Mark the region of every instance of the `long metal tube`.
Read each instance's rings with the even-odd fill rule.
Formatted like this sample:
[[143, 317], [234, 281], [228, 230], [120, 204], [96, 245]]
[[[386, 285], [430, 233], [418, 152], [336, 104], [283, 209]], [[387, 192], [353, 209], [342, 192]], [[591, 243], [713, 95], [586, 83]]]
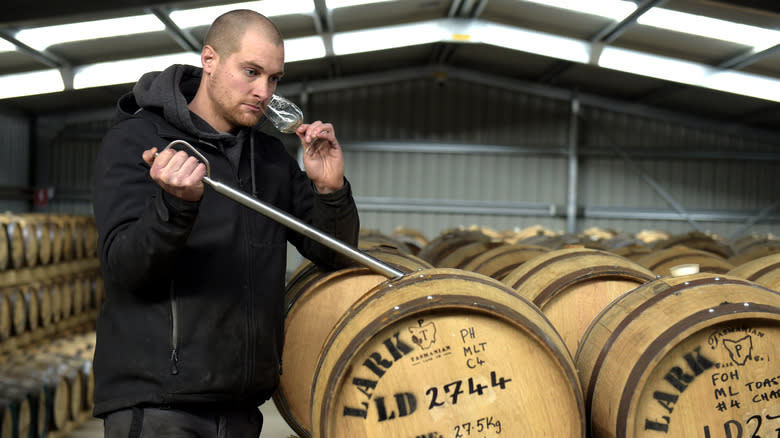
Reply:
[[347, 257], [352, 260], [365, 266], [372, 270], [389, 278], [396, 278], [404, 276], [403, 272], [320, 231], [303, 222], [291, 215], [275, 207], [262, 202], [242, 192], [215, 180], [210, 177], [210, 164], [206, 158], [190, 144], [182, 140], [175, 140], [168, 145], [166, 149], [177, 144], [185, 146], [203, 162], [207, 170], [207, 175], [203, 177], [203, 182], [211, 187], [217, 192], [269, 218]]
[[242, 192], [208, 177], [204, 177], [203, 182], [211, 186], [217, 192], [303, 235], [367, 267], [376, 272], [391, 278], [402, 277], [404, 273], [326, 234], [300, 221], [296, 218], [270, 205], [261, 202]]

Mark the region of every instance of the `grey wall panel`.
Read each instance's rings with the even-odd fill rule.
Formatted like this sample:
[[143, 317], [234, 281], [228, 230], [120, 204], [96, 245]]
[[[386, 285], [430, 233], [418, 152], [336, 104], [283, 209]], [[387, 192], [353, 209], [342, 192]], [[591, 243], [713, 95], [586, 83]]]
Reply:
[[23, 187], [29, 184], [30, 135], [30, 123], [24, 118], [0, 113], [0, 156], [2, 163], [2, 172], [0, 172], [0, 185]]
[[[372, 152], [368, 151], [350, 152], [347, 143], [345, 156], [347, 177], [351, 182], [361, 213], [361, 220], [364, 227], [391, 234], [397, 227], [411, 227], [433, 236], [444, 230], [460, 226], [479, 225], [494, 228], [500, 231], [536, 225], [559, 228], [562, 220], [550, 217], [545, 208], [539, 217], [529, 217], [519, 211], [512, 214], [513, 207], [518, 210], [530, 204], [535, 205], [563, 204], [566, 194], [565, 161], [557, 158], [520, 155], [472, 154], [443, 154]], [[392, 205], [384, 207], [360, 202], [368, 198], [382, 198]], [[442, 208], [454, 210], [447, 214], [422, 210], [433, 209], [436, 203], [446, 204]], [[493, 211], [491, 207], [506, 209], [509, 214]], [[414, 206], [403, 205], [408, 200], [416, 201]], [[398, 209], [407, 208], [403, 212], [393, 211], [394, 207]]]
[[304, 108], [308, 118], [332, 121], [346, 151], [347, 175], [357, 196], [364, 227], [390, 233], [398, 226], [415, 228], [433, 236], [446, 229], [474, 224], [504, 229], [541, 224], [560, 227], [561, 220], [548, 215], [532, 218], [522, 215], [510, 215], [448, 212], [436, 213], [408, 210], [403, 212], [383, 211], [360, 201], [365, 198], [381, 197], [396, 200], [408, 199], [445, 201], [456, 204], [460, 201], [469, 201], [560, 204], [566, 200], [565, 160], [549, 156], [512, 155], [483, 153], [477, 150], [467, 153], [442, 153], [349, 151], [350, 146], [365, 141], [387, 141], [401, 145], [416, 142], [526, 146], [550, 149], [551, 154], [561, 149], [567, 138], [568, 103], [561, 102], [452, 79], [444, 82], [432, 78], [412, 80], [384, 86], [365, 87], [314, 94]]
[[739, 136], [724, 134], [712, 129], [695, 128], [671, 121], [652, 119], [600, 109], [585, 107], [583, 111], [583, 120], [586, 127], [583, 131], [582, 144], [592, 146], [607, 146], [611, 145], [645, 149], [659, 149], [672, 148], [676, 150], [686, 149], [711, 152], [730, 153], [764, 152], [777, 153], [777, 143], [764, 143]]
[[43, 212], [81, 214], [93, 214], [91, 204], [93, 169], [100, 141], [111, 123], [111, 119], [97, 117], [84, 121], [64, 121], [58, 126], [53, 120], [43, 123], [51, 130], [46, 133], [47, 142], [39, 147], [36, 180], [39, 185], [54, 188], [54, 197], [46, 206], [37, 208]]
[[[649, 218], [660, 210], [676, 210], [670, 199], [682, 210], [699, 218], [694, 224], [687, 220], [598, 219], [588, 218], [581, 223], [582, 227], [601, 226], [633, 232], [643, 229], [657, 229], [678, 233], [690, 231], [695, 227], [722, 235], [729, 235], [742, 229], [758, 233], [777, 232], [777, 220], [773, 224], [760, 222], [748, 228], [741, 227], [747, 221], [744, 217], [720, 221], [711, 217], [721, 212], [737, 212], [748, 218], [754, 217], [766, 209], [777, 206], [769, 215], [776, 218], [780, 212], [780, 186], [775, 178], [780, 172], [777, 145], [748, 140], [743, 137], [721, 134], [716, 131], [690, 127], [670, 121], [661, 121], [589, 108], [584, 111], [580, 151], [585, 155], [581, 161], [579, 191], [581, 204], [592, 209], [620, 207], [636, 209], [634, 215], [640, 216], [643, 209]], [[600, 149], [613, 152], [594, 156], [587, 152]]]
[[32, 202], [32, 198], [28, 191], [22, 192], [22, 189], [29, 189], [30, 183], [30, 122], [22, 116], [0, 113], [0, 188], [5, 188], [4, 193], [6, 193], [5, 199], [0, 199], [0, 212], [10, 211], [19, 213], [29, 211]]
[[506, 91], [458, 80], [451, 80], [441, 83], [433, 79], [418, 79], [395, 84], [319, 93], [310, 96], [310, 101], [304, 108], [309, 120], [321, 119], [334, 122], [339, 138], [350, 141], [381, 140], [425, 140], [479, 144], [558, 146], [565, 144], [568, 124], [568, 103]]

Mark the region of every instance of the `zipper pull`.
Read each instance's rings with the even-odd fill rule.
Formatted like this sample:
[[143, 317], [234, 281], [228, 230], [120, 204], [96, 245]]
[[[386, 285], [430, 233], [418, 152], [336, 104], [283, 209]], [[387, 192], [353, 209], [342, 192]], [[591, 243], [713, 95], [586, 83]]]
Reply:
[[172, 375], [176, 375], [180, 372], [179, 371], [177, 364], [178, 360], [178, 355], [176, 349], [172, 349], [171, 360], [171, 373]]

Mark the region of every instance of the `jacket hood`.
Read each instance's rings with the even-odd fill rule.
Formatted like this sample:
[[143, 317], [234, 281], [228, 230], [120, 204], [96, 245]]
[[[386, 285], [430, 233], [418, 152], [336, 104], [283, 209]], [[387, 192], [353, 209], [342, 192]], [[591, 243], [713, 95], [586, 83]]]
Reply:
[[202, 69], [188, 65], [174, 64], [162, 71], [150, 72], [143, 75], [136, 83], [131, 92], [121, 97], [117, 104], [121, 119], [130, 117], [141, 109], [151, 110], [161, 115], [175, 127], [184, 132], [199, 138], [218, 140], [222, 140], [227, 134], [217, 132], [212, 129], [208, 130], [199, 129], [194, 123], [189, 109], [188, 104], [194, 97], [198, 89], [202, 75]]

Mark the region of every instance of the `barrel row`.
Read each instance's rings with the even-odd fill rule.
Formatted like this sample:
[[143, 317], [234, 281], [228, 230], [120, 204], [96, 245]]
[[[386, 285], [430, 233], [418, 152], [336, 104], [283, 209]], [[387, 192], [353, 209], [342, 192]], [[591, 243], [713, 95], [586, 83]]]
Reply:
[[[297, 270], [288, 284], [286, 331], [281, 387], [274, 400], [288, 423], [301, 437], [467, 436], [470, 429], [487, 436], [639, 437], [655, 431], [664, 436], [715, 436], [726, 428], [727, 435], [746, 430], [760, 416], [766, 434], [778, 427], [776, 375], [773, 365], [780, 355], [780, 293], [772, 281], [780, 275], [780, 255], [759, 257], [749, 271], [678, 273], [674, 268], [688, 260], [679, 257], [664, 275], [619, 254], [581, 245], [556, 248], [507, 242], [502, 237], [472, 229], [450, 233], [439, 248], [423, 246], [416, 255], [373, 232], [359, 245], [406, 274], [389, 280], [361, 268], [327, 273], [310, 266]], [[675, 243], [670, 248], [689, 248]]]
[[22, 285], [0, 288], [0, 346], [6, 344], [14, 346], [27, 343], [35, 339], [50, 338], [57, 335], [58, 330], [84, 320], [94, 319], [94, 316], [104, 297], [103, 281], [99, 271], [88, 271]]
[[[507, 235], [480, 228], [470, 227], [447, 230], [426, 244], [416, 254], [435, 266], [474, 269], [474, 259], [479, 259], [478, 272], [498, 278], [517, 266], [516, 262], [522, 262], [540, 252], [562, 249], [569, 247], [582, 247], [601, 250], [616, 254], [639, 264], [658, 275], [669, 275], [671, 267], [683, 264], [698, 264], [701, 272], [725, 273], [753, 260], [780, 253], [780, 240], [771, 235], [761, 236], [749, 235], [728, 243], [717, 236], [698, 232], [694, 232], [671, 236], [648, 243], [641, 241], [636, 237], [607, 238], [608, 235], [597, 235], [594, 229], [591, 234], [569, 235], [556, 235], [543, 232], [520, 240], [510, 239]], [[376, 236], [369, 232], [371, 240], [377, 240]], [[397, 248], [408, 249], [399, 243]], [[500, 268], [500, 272], [490, 270]], [[396, 239], [392, 236], [387, 239]]]
[[681, 266], [692, 266], [695, 272], [732, 275], [758, 284], [780, 292], [780, 251], [756, 258], [737, 266], [732, 265], [726, 258], [707, 248], [721, 248], [720, 244], [714, 237], [696, 233], [669, 237], [667, 245], [661, 245], [633, 257], [623, 255], [620, 251], [600, 249], [586, 246], [582, 242], [566, 244], [563, 248], [524, 243], [510, 243], [481, 230], [461, 229], [446, 232], [426, 245], [418, 255], [437, 267], [462, 269], [486, 275], [503, 282], [522, 296], [530, 300], [545, 313], [565, 340], [572, 355], [576, 352], [580, 337], [598, 312], [619, 296], [657, 278], [671, 276], [674, 268]]
[[27, 213], [20, 214], [0, 214], [0, 271], [34, 267], [93, 257], [97, 257], [97, 229], [92, 216]]
[[23, 437], [63, 437], [72, 429], [90, 418], [93, 402], [94, 377], [92, 371], [92, 366], [95, 332], [90, 330], [81, 333], [63, 337], [48, 343], [30, 346], [16, 352], [0, 361], [0, 438]]

